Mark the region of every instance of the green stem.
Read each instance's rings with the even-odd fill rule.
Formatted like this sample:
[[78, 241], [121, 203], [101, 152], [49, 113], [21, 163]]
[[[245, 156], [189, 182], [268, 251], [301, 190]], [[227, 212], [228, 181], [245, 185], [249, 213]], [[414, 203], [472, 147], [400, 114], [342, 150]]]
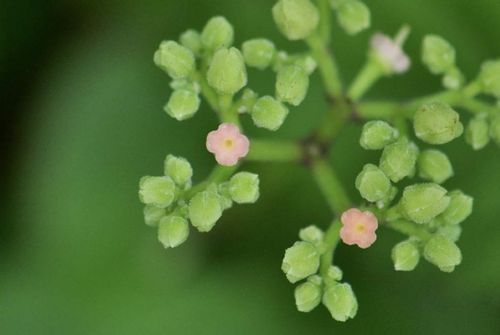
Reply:
[[327, 144], [331, 143], [339, 134], [344, 127], [345, 123], [349, 120], [352, 112], [352, 108], [344, 99], [340, 99], [331, 105], [330, 109], [322, 121], [316, 133], [316, 136], [319, 142]]
[[332, 10], [330, 6], [330, 0], [318, 0], [318, 7], [320, 14], [320, 18], [319, 29], [321, 37], [326, 44], [328, 44], [330, 40], [331, 36], [331, 16]]
[[383, 74], [381, 71], [379, 66], [369, 57], [365, 64], [358, 74], [348, 90], [348, 97], [354, 101], [358, 101], [374, 84]]
[[464, 87], [462, 91], [465, 96], [469, 98], [473, 98], [478, 95], [481, 91], [482, 90], [481, 85], [478, 81], [472, 81], [465, 87]]
[[297, 143], [283, 140], [268, 140], [252, 139], [249, 153], [248, 154], [245, 159], [250, 161], [273, 162], [299, 162], [302, 158], [302, 149]]
[[318, 32], [315, 32], [306, 40], [311, 50], [313, 56], [318, 64], [318, 67], [327, 93], [331, 99], [337, 99], [342, 93], [342, 85], [336, 63], [333, 56], [329, 51], [326, 45]]
[[241, 128], [241, 125], [239, 120], [239, 116], [236, 110], [232, 108], [233, 104], [233, 95], [218, 95], [218, 101], [220, 108], [219, 114], [221, 122], [231, 123], [236, 125]]
[[210, 175], [204, 181], [199, 183], [191, 188], [185, 192], [183, 196], [184, 200], [188, 200], [198, 193], [203, 191], [210, 185], [214, 183], [220, 183], [225, 181], [238, 169], [238, 165], [228, 167], [217, 165], [212, 171]]
[[339, 215], [350, 207], [352, 202], [350, 200], [335, 172], [333, 168], [329, 165], [327, 161], [323, 159], [317, 159], [312, 162], [311, 169], [312, 173], [330, 208], [333, 212]]
[[340, 229], [341, 225], [340, 220], [336, 219], [338, 220], [333, 221], [330, 226], [326, 232], [324, 239], [326, 250], [322, 255], [320, 261], [320, 275], [324, 278], [326, 278], [328, 274], [328, 271], [333, 262], [334, 254], [336, 247], [340, 240]]
[[200, 85], [201, 92], [207, 102], [214, 111], [218, 111], [219, 109], [219, 105], [217, 93], [209, 86], [207, 81], [203, 75], [198, 71], [197, 71], [193, 73], [192, 78], [195, 81]]
[[388, 227], [403, 234], [410, 236], [417, 236], [420, 240], [425, 241], [429, 240], [433, 235], [427, 231], [424, 226], [420, 226], [414, 223], [404, 220], [394, 220], [396, 221], [386, 222], [382, 226]]

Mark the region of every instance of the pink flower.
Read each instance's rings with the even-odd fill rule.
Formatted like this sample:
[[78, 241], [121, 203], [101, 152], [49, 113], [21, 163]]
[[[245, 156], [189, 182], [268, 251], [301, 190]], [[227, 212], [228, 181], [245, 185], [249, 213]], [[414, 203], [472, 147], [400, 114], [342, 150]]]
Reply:
[[371, 40], [372, 48], [376, 51], [378, 55], [384, 62], [388, 64], [395, 73], [404, 73], [409, 69], [411, 62], [408, 56], [404, 52], [399, 44], [388, 37], [380, 33], [375, 33]]
[[357, 244], [359, 247], [364, 249], [370, 247], [375, 241], [377, 237], [375, 232], [378, 227], [378, 221], [375, 215], [369, 211], [363, 212], [355, 208], [353, 208], [344, 212], [341, 217], [341, 221], [343, 225], [340, 231], [340, 236], [343, 242], [349, 245]]
[[220, 165], [227, 166], [232, 166], [236, 165], [239, 159], [244, 157], [248, 154], [250, 143], [247, 137], [241, 133], [239, 129], [236, 125], [228, 123], [224, 123], [219, 126], [217, 130], [213, 131], [208, 134], [206, 144], [207, 150], [215, 155], [216, 160]]

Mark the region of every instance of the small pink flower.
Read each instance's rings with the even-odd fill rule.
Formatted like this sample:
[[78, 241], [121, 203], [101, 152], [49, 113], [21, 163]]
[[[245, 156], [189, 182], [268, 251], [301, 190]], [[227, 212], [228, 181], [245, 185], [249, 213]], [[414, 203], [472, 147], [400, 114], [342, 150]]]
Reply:
[[409, 68], [411, 64], [409, 57], [405, 54], [402, 48], [398, 43], [387, 36], [380, 33], [375, 33], [371, 40], [372, 48], [376, 51], [380, 58], [386, 62], [392, 69], [396, 73], [402, 73], [406, 72]]
[[349, 245], [357, 244], [359, 247], [364, 249], [370, 247], [375, 241], [377, 237], [375, 232], [378, 227], [378, 221], [375, 215], [369, 211], [363, 212], [355, 208], [353, 208], [344, 212], [341, 217], [341, 221], [343, 225], [340, 231], [340, 236], [343, 242]]
[[241, 133], [239, 129], [236, 125], [228, 123], [224, 123], [219, 126], [217, 130], [210, 132], [207, 137], [206, 144], [207, 150], [215, 155], [216, 160], [220, 165], [227, 166], [232, 166], [236, 165], [239, 159], [244, 157], [248, 154], [250, 143], [247, 137]]

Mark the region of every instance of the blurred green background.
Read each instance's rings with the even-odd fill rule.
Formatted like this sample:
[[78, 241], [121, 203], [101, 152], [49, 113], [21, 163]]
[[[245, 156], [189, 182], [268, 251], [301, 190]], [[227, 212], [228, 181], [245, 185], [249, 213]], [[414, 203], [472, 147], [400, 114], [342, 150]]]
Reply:
[[[261, 173], [262, 195], [259, 202], [251, 206], [238, 206], [227, 212], [211, 234], [192, 233], [187, 243], [178, 249], [165, 251], [156, 240], [155, 231], [142, 224], [142, 208], [137, 199], [138, 180], [142, 175], [160, 173], [164, 156], [169, 153], [185, 156], [193, 163], [197, 180], [203, 179], [213, 165], [213, 159], [203, 148], [205, 134], [218, 124], [206, 105], [193, 120], [178, 124], [161, 111], [169, 95], [168, 78], [152, 64], [152, 54], [162, 39], [175, 38], [186, 28], [201, 28], [209, 17], [221, 13], [234, 23], [238, 45], [247, 38], [262, 36], [272, 38], [283, 49], [302, 50], [302, 44], [285, 42], [274, 27], [270, 11], [273, 0], [133, 0], [85, 1], [0, 0], [1, 121], [0, 308], [0, 334], [321, 334], [500, 334], [500, 149], [492, 145], [477, 154], [459, 140], [447, 147], [457, 172], [448, 188], [459, 187], [476, 198], [476, 211], [464, 225], [464, 236], [459, 244], [464, 254], [463, 264], [452, 274], [445, 274], [424, 262], [412, 274], [393, 272], [389, 250], [403, 237], [387, 230], [380, 231], [378, 242], [367, 251], [340, 245], [336, 258], [356, 292], [361, 306], [357, 318], [344, 324], [334, 322], [323, 307], [308, 315], [295, 311], [292, 288], [279, 269], [283, 252], [295, 239], [299, 228], [311, 224], [326, 225], [330, 219], [329, 211], [307, 171], [302, 168], [279, 165], [245, 165], [245, 169]], [[458, 49], [458, 62], [469, 78], [475, 75], [482, 60], [500, 55], [500, 2], [496, 0], [370, 0], [374, 29], [394, 33], [402, 22], [414, 27], [408, 49], [415, 63], [408, 75], [381, 82], [369, 97], [402, 99], [438, 90], [440, 81], [426, 72], [417, 57], [421, 38], [429, 32], [445, 35]], [[376, 161], [376, 155], [365, 155], [357, 145], [359, 126], [350, 126], [335, 145], [331, 159], [354, 197], [354, 178], [364, 162]], [[317, 125], [325, 109], [320, 84], [316, 75], [307, 101], [293, 112], [278, 137], [294, 138], [305, 135]], [[345, 78], [351, 78], [363, 61], [369, 32], [351, 39], [334, 26], [334, 46]], [[263, 93], [272, 90], [272, 75], [250, 71], [251, 85]], [[255, 136], [269, 135], [249, 127]]]

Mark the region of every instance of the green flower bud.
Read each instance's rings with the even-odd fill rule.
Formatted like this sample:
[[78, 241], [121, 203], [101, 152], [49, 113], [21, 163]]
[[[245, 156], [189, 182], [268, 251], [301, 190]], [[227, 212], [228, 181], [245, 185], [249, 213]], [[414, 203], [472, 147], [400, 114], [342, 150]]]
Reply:
[[238, 109], [238, 113], [246, 113], [250, 112], [253, 108], [258, 98], [258, 94], [252, 90], [248, 88], [244, 89], [244, 90], [240, 100], [242, 102], [241, 103]]
[[257, 101], [253, 107], [251, 115], [254, 123], [257, 127], [264, 128], [273, 131], [275, 131], [279, 129], [285, 120], [288, 114], [289, 110], [285, 105], [278, 101], [274, 98], [270, 96], [265, 96], [257, 100]]
[[363, 2], [355, 0], [351, 0], [342, 2], [337, 9], [337, 16], [340, 26], [350, 35], [354, 35], [364, 30], [370, 26], [371, 18], [370, 10]]
[[146, 225], [151, 226], [157, 226], [160, 220], [161, 219], [166, 215], [166, 211], [164, 208], [160, 208], [150, 205], [146, 205], [143, 212]]
[[171, 205], [175, 200], [177, 196], [178, 191], [174, 182], [170, 177], [156, 177], [146, 176], [140, 179], [140, 186], [139, 195], [141, 202], [147, 205], [151, 205], [155, 206], [159, 208], [165, 208]]
[[274, 6], [272, 10], [274, 20], [279, 30], [290, 40], [298, 40], [305, 39], [311, 35], [319, 24], [319, 12], [315, 5], [309, 0], [279, 0]]
[[233, 204], [233, 201], [230, 195], [229, 188], [229, 182], [225, 182], [218, 185], [218, 186], [214, 184], [213, 187], [209, 187], [209, 190], [216, 192], [219, 196], [219, 201], [221, 204], [222, 209], [225, 210], [231, 208]]
[[372, 164], [366, 164], [363, 169], [361, 173], [357, 177], [355, 183], [356, 187], [360, 193], [363, 198], [370, 202], [376, 202], [385, 199], [389, 195], [391, 188], [391, 183], [388, 177], [376, 166]]
[[203, 46], [209, 50], [215, 51], [220, 48], [228, 48], [232, 45], [234, 37], [234, 30], [231, 24], [222, 16], [218, 16], [210, 19], [205, 26], [201, 34], [201, 42]]
[[474, 199], [471, 197], [458, 190], [449, 193], [448, 195], [450, 198], [450, 203], [446, 210], [441, 214], [439, 218], [446, 224], [451, 225], [456, 225], [464, 221], [469, 217], [472, 212], [473, 208]]
[[327, 308], [335, 320], [343, 322], [347, 321], [350, 318], [354, 318], [357, 312], [358, 306], [357, 300], [352, 289], [350, 285], [346, 283], [338, 283], [327, 288], [324, 294], [322, 299], [323, 303]]
[[171, 81], [170, 86], [174, 91], [181, 90], [187, 90], [195, 93], [198, 94], [200, 93], [201, 89], [200, 85], [196, 82], [189, 79], [184, 78], [182, 79], [176, 79]]
[[500, 116], [498, 116], [491, 122], [490, 129], [490, 135], [492, 139], [496, 144], [500, 146]]
[[242, 54], [238, 49], [234, 48], [228, 49], [219, 49], [214, 55], [207, 73], [207, 78], [209, 85], [218, 91], [219, 93], [231, 95], [235, 94], [247, 84], [247, 74]]
[[320, 255], [316, 248], [312, 243], [299, 241], [285, 251], [285, 253], [281, 268], [286, 275], [287, 278], [292, 284], [316, 273], [319, 269]]
[[166, 248], [173, 248], [178, 246], [186, 241], [189, 235], [189, 226], [187, 220], [181, 217], [177, 216], [167, 216], [162, 219], [159, 223], [158, 228], [158, 239], [162, 244]]
[[229, 182], [229, 193], [231, 197], [236, 203], [241, 204], [255, 203], [259, 197], [259, 178], [257, 174], [246, 172], [239, 172], [232, 177]]
[[316, 226], [312, 225], [309, 226], [300, 230], [299, 235], [299, 236], [301, 240], [315, 244], [319, 243], [323, 240], [324, 234], [324, 232]]
[[279, 100], [290, 104], [296, 106], [300, 105], [306, 96], [309, 85], [309, 77], [302, 67], [295, 65], [291, 65], [283, 68], [277, 73], [276, 90], [276, 96]]
[[200, 106], [201, 101], [197, 93], [190, 90], [180, 89], [182, 90], [175, 90], [172, 94], [168, 102], [165, 106], [164, 109], [167, 114], [178, 121], [182, 121], [191, 118], [198, 110]]
[[487, 94], [491, 94], [497, 98], [500, 98], [500, 60], [490, 60], [492, 61], [487, 61], [482, 65], [480, 73], [478, 79], [482, 87], [483, 92]]
[[211, 230], [222, 214], [222, 209], [218, 193], [208, 191], [204, 191], [197, 194], [190, 200], [188, 214], [189, 212], [189, 218], [193, 226], [194, 226], [201, 232], [207, 232]]
[[321, 286], [317, 285], [310, 281], [306, 281], [306, 282], [296, 287], [294, 294], [295, 297], [295, 301], [297, 308], [300, 312], [308, 312], [312, 311], [316, 307], [317, 307], [321, 301]]
[[442, 74], [446, 72], [455, 66], [455, 50], [451, 44], [444, 39], [439, 36], [435, 35], [428, 35], [423, 39], [422, 52], [422, 61], [429, 69], [433, 74]]
[[261, 38], [259, 39], [253, 39], [245, 42], [242, 47], [244, 58], [247, 65], [258, 69], [263, 70], [270, 66], [274, 58], [276, 51], [274, 44], [270, 41], [266, 39]]
[[450, 202], [450, 198], [447, 194], [446, 189], [436, 184], [429, 183], [425, 184], [418, 184], [406, 187], [403, 192], [402, 201], [402, 208], [406, 217], [412, 221], [419, 224], [427, 223], [446, 210]]
[[391, 203], [396, 197], [398, 193], [398, 189], [396, 187], [392, 186], [389, 192], [385, 198], [377, 202], [377, 207], [380, 209], [386, 208], [387, 206], [391, 204]]
[[331, 265], [333, 266], [330, 266], [327, 272], [327, 277], [335, 281], [339, 281], [341, 280], [343, 276], [343, 272], [342, 271], [339, 267], [335, 266]]
[[418, 147], [412, 142], [409, 142], [407, 138], [403, 137], [396, 142], [385, 147], [380, 160], [380, 169], [394, 182], [398, 182], [404, 178], [413, 175], [415, 171], [415, 167], [419, 153]]
[[200, 33], [194, 30], [190, 29], [181, 34], [180, 39], [180, 44], [192, 51], [194, 55], [199, 55], [202, 47], [201, 38], [201, 37]]
[[156, 65], [168, 73], [169, 76], [174, 79], [180, 79], [188, 77], [195, 69], [195, 59], [193, 54], [190, 50], [174, 41], [165, 41], [160, 44], [159, 48], [154, 55], [154, 61]]
[[458, 225], [446, 225], [448, 226], [439, 227], [437, 232], [441, 235], [454, 242], [457, 242], [460, 238], [462, 232], [462, 228]]
[[433, 102], [425, 105], [418, 109], [414, 117], [414, 128], [416, 136], [423, 141], [430, 144], [444, 144], [449, 142], [462, 135], [464, 128], [459, 118], [459, 114], [448, 105], [438, 102]]
[[443, 77], [442, 81], [442, 85], [446, 88], [450, 90], [454, 90], [458, 89], [463, 86], [464, 82], [465, 82], [465, 78], [461, 71], [455, 67], [454, 67], [448, 70], [447, 71]]
[[489, 143], [490, 139], [490, 132], [489, 125], [485, 117], [481, 115], [482, 116], [477, 116], [472, 119], [469, 123], [466, 128], [466, 140], [469, 145], [475, 150], [479, 150], [485, 147]]
[[168, 155], [164, 162], [164, 174], [172, 178], [177, 185], [181, 186], [190, 185], [193, 172], [192, 168], [189, 162], [184, 158], [180, 157], [176, 157], [172, 155]]
[[368, 121], [363, 127], [363, 128], [360, 140], [360, 144], [364, 149], [369, 150], [379, 150], [383, 149], [387, 145], [392, 143], [398, 138], [399, 134], [398, 130], [394, 128], [385, 121]]
[[462, 255], [460, 250], [456, 244], [452, 241], [441, 235], [436, 235], [427, 242], [424, 249], [424, 256], [426, 260], [440, 268], [441, 271], [446, 272], [452, 272], [456, 266], [460, 264], [462, 260]]
[[413, 271], [419, 263], [420, 257], [420, 253], [418, 248], [413, 241], [408, 240], [396, 244], [392, 250], [392, 254], [391, 254], [394, 265], [395, 271]]
[[419, 176], [424, 179], [440, 184], [442, 183], [454, 175], [453, 168], [449, 159], [443, 152], [436, 150], [424, 150], [419, 156], [418, 161]]
[[312, 57], [310, 55], [306, 54], [307, 55], [299, 56], [292, 64], [302, 67], [305, 71], [307, 75], [311, 75], [316, 69], [317, 68], [317, 64], [316, 60]]

